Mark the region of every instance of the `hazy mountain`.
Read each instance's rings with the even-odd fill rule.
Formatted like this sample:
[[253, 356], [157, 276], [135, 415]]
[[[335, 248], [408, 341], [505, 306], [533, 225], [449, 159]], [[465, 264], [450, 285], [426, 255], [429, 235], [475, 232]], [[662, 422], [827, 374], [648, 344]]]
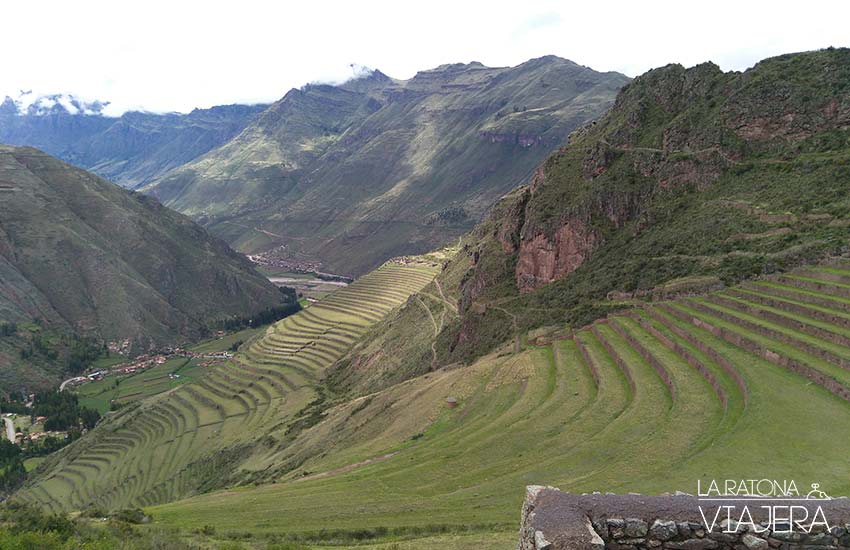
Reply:
[[[34, 321], [54, 333], [89, 337], [99, 342], [129, 340], [136, 352], [151, 346], [178, 342], [197, 337], [224, 317], [253, 315], [263, 309], [287, 303], [287, 297], [256, 272], [245, 258], [187, 218], [164, 207], [151, 198], [125, 190], [34, 149], [0, 146], [0, 322], [17, 323], [23, 334]], [[20, 362], [12, 346], [0, 346], [0, 371]], [[17, 383], [33, 378], [22, 375]]]
[[37, 147], [61, 159], [89, 170], [124, 187], [132, 187], [146, 183], [222, 144], [240, 132], [264, 106], [229, 105], [195, 110], [188, 114], [161, 114], [129, 112], [117, 118], [102, 115], [105, 104], [101, 102], [84, 102], [72, 96], [58, 94], [48, 96], [13, 98], [7, 97], [0, 105], [0, 143]]
[[313, 85], [288, 92], [229, 143], [174, 171], [145, 189], [168, 205], [190, 215], [242, 251], [263, 251], [283, 245], [277, 252], [290, 259], [320, 262], [329, 271], [360, 274], [394, 255], [427, 251], [467, 232], [497, 198], [526, 179], [544, 157], [565, 142], [569, 132], [604, 113], [628, 78], [618, 73], [600, 73], [552, 55], [509, 68], [489, 68], [478, 63], [445, 65], [418, 74], [408, 81], [395, 80], [377, 71], [339, 86]]

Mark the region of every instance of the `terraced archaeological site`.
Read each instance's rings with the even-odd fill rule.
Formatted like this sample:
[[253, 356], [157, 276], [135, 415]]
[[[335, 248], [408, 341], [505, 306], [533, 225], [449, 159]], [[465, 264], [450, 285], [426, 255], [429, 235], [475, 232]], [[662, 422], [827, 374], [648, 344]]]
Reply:
[[389, 263], [328, 298], [272, 326], [263, 336], [249, 343], [228, 364], [210, 369], [199, 382], [168, 391], [133, 408], [127, 408], [110, 418], [87, 445], [72, 447], [53, 457], [47, 467], [51, 473], [19, 494], [22, 501], [37, 503], [57, 512], [90, 508], [115, 509], [156, 504], [191, 495], [219, 476], [263, 476], [265, 465], [273, 460], [279, 446], [303, 419], [296, 416], [307, 404], [322, 399], [315, 388], [325, 369], [344, 354], [353, 341], [365, 333], [369, 326], [430, 281], [436, 270], [428, 263], [405, 265]]
[[[332, 455], [305, 463], [273, 484], [247, 490], [216, 492], [151, 509], [164, 523], [187, 527], [205, 521], [233, 531], [320, 531], [328, 525], [348, 529], [450, 524], [489, 533], [491, 544], [507, 548], [514, 536], [523, 494], [514, 488], [544, 482], [571, 492], [605, 490], [654, 494], [679, 490], [695, 493], [697, 480], [721, 471], [730, 478], [816, 479], [837, 495], [850, 492], [845, 463], [850, 444], [845, 438], [823, 438], [823, 424], [828, 421], [831, 433], [850, 433], [850, 262], [756, 281], [708, 295], [640, 306], [578, 330], [565, 339], [530, 345], [517, 354], [508, 345], [465, 369], [438, 371], [336, 408], [316, 429], [311, 444], [337, 437], [346, 430], [361, 431], [355, 442], [343, 439]], [[450, 395], [459, 401], [457, 409], [445, 406]]]
[[[422, 544], [439, 540], [439, 531], [462, 530], [452, 539], [506, 547], [514, 540], [523, 492], [514, 489], [543, 481], [575, 493], [602, 488], [622, 493], [633, 491], [655, 494], [696, 488], [696, 481], [722, 468], [732, 478], [760, 475], [776, 478], [817, 479], [839, 495], [850, 490], [845, 464], [850, 445], [844, 438], [822, 440], [824, 418], [836, 433], [850, 433], [850, 262], [798, 270], [705, 295], [649, 304], [624, 311], [552, 341], [528, 341], [520, 352], [509, 344], [464, 369], [445, 368], [324, 409], [319, 418], [308, 420], [323, 371], [392, 307], [422, 307], [408, 297], [420, 290], [435, 292], [432, 266], [389, 264], [317, 304], [277, 324], [241, 350], [232, 363], [209, 372], [200, 383], [184, 386], [112, 418], [88, 445], [54, 456], [41, 480], [15, 497], [59, 511], [147, 506], [158, 522], [179, 527], [213, 524], [220, 533], [280, 533], [321, 539], [322, 530], [392, 532], [419, 525]], [[266, 483], [191, 496], [206, 489], [201, 479], [223, 479], [235, 486], [258, 480]]]

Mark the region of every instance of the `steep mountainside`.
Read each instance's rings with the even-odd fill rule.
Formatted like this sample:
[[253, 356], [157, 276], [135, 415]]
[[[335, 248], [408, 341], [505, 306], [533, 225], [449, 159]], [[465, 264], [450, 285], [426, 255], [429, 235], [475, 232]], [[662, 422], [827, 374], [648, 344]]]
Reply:
[[145, 189], [168, 205], [191, 216], [244, 252], [273, 250], [284, 259], [321, 264], [325, 270], [351, 274], [362, 274], [391, 256], [429, 251], [467, 232], [497, 198], [523, 181], [547, 154], [564, 143], [569, 132], [600, 115], [610, 106], [616, 92], [629, 79], [617, 73], [599, 73], [557, 57], [545, 57], [511, 68], [488, 68], [478, 63], [447, 65], [421, 72], [408, 81], [397, 81], [377, 72], [339, 86], [313, 85], [289, 92], [231, 142], [182, 167]]
[[179, 166], [226, 142], [241, 131], [265, 106], [230, 105], [195, 110], [185, 115], [174, 113], [163, 115], [130, 111], [117, 118], [100, 115], [101, 104], [90, 106], [62, 96], [44, 98], [25, 109], [8, 97], [0, 106], [0, 143], [36, 147], [63, 160], [94, 172], [103, 177], [128, 188], [150, 182]]
[[[34, 149], [2, 146], [0, 150], [0, 322], [17, 324], [21, 333], [44, 329], [54, 333], [91, 338], [99, 342], [129, 340], [136, 351], [197, 336], [223, 317], [248, 316], [270, 307], [286, 305], [290, 299], [257, 273], [245, 258], [183, 216], [165, 208], [148, 197], [127, 191]], [[22, 362], [6, 337], [0, 337], [0, 371]], [[16, 382], [39, 379], [37, 373], [24, 374]], [[60, 375], [55, 364], [52, 376]]]
[[346, 387], [387, 383], [437, 367], [470, 360], [537, 327], [580, 326], [639, 300], [700, 292], [848, 251], [850, 218], [850, 49], [832, 49], [770, 58], [743, 73], [725, 73], [711, 63], [687, 69], [675, 64], [648, 72], [623, 88], [607, 116], [572, 135], [570, 145], [548, 158], [527, 184], [503, 197], [479, 226], [463, 240], [460, 251], [437, 278], [430, 294], [451, 302], [434, 339], [431, 319], [413, 309], [386, 320], [378, 329], [379, 339], [349, 357], [353, 365], [370, 364], [371, 370], [339, 368], [336, 374]]

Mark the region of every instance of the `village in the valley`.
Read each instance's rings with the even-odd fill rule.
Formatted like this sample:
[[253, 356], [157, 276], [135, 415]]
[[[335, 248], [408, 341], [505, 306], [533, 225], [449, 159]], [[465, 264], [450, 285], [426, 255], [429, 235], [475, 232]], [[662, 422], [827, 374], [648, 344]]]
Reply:
[[[118, 379], [138, 374], [163, 365], [173, 359], [183, 358], [189, 360], [196, 360], [197, 367], [206, 368], [217, 362], [231, 358], [233, 353], [229, 351], [199, 352], [179, 347], [168, 347], [150, 353], [141, 355], [125, 361], [120, 361], [108, 367], [90, 367], [86, 372], [63, 381], [58, 388], [60, 392], [70, 391], [86, 384], [97, 382], [110, 378]], [[10, 412], [0, 411], [4, 424], [4, 437], [22, 447], [42, 444], [48, 437], [62, 442], [67, 439], [69, 434], [66, 430], [52, 430], [44, 429], [49, 417], [41, 415], [27, 414], [23, 411]], [[129, 341], [108, 343], [107, 348], [112, 356], [123, 358], [129, 349]], [[36, 394], [28, 394], [22, 404], [25, 411], [33, 411]], [[178, 380], [182, 374], [175, 372], [170, 372], [164, 376], [171, 380]], [[223, 331], [218, 331], [215, 336], [220, 339], [227, 334]]]

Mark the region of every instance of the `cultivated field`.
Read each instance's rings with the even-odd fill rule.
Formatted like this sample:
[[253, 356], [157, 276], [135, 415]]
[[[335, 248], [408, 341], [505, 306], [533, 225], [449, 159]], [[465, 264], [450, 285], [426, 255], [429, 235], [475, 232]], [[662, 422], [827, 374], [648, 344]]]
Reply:
[[[305, 538], [342, 538], [369, 530], [389, 539], [408, 536], [415, 525], [420, 536], [457, 526], [487, 534], [490, 546], [507, 548], [518, 523], [521, 502], [526, 484], [552, 484], [571, 491], [695, 492], [698, 478], [796, 479], [801, 491], [817, 481], [830, 495], [850, 494], [848, 464], [850, 421], [850, 266], [813, 268], [698, 297], [649, 304], [585, 327], [569, 338], [513, 353], [510, 345], [465, 368], [434, 372], [331, 409], [321, 423], [298, 436], [297, 447], [319, 449], [275, 483], [207, 494], [150, 509], [165, 524], [191, 528], [210, 523], [221, 532], [301, 532]], [[460, 406], [449, 409], [445, 398], [455, 397]]]
[[78, 387], [74, 390], [79, 396], [81, 405], [97, 409], [102, 413], [109, 411], [112, 402], [120, 406], [124, 406], [171, 389], [183, 384], [200, 378], [203, 374], [203, 369], [198, 365], [199, 360], [186, 357], [174, 357], [162, 364], [132, 374], [108, 376], [99, 381], [89, 382]]
[[309, 308], [270, 327], [263, 336], [254, 339], [229, 363], [210, 369], [198, 380], [123, 408], [109, 417], [85, 439], [61, 451], [42, 464], [43, 473], [17, 494], [16, 499], [39, 504], [57, 512], [88, 508], [117, 509], [167, 502], [202, 491], [212, 483], [263, 474], [256, 465], [284, 443], [294, 424], [304, 420], [295, 416], [318, 397], [316, 386], [326, 368], [342, 356], [371, 325], [431, 281], [437, 269], [428, 263], [399, 264], [389, 263]]
[[[167, 392], [111, 419], [85, 447], [75, 445], [49, 460], [46, 474], [17, 497], [58, 510], [147, 506], [159, 523], [189, 529], [214, 525], [218, 534], [288, 534], [315, 548], [376, 536], [376, 548], [510, 547], [526, 484], [550, 484], [572, 491], [696, 492], [697, 479], [753, 478], [796, 479], [802, 491], [815, 481], [832, 496], [850, 493], [847, 463], [850, 422], [850, 265], [810, 268], [702, 296], [647, 304], [600, 321], [562, 339], [514, 351], [513, 342], [468, 367], [438, 370], [362, 397], [321, 409], [317, 381], [367, 328], [432, 280], [432, 269], [388, 265], [305, 311], [284, 320], [244, 347], [233, 363], [215, 370], [199, 382]], [[236, 488], [198, 495], [217, 474]]]

